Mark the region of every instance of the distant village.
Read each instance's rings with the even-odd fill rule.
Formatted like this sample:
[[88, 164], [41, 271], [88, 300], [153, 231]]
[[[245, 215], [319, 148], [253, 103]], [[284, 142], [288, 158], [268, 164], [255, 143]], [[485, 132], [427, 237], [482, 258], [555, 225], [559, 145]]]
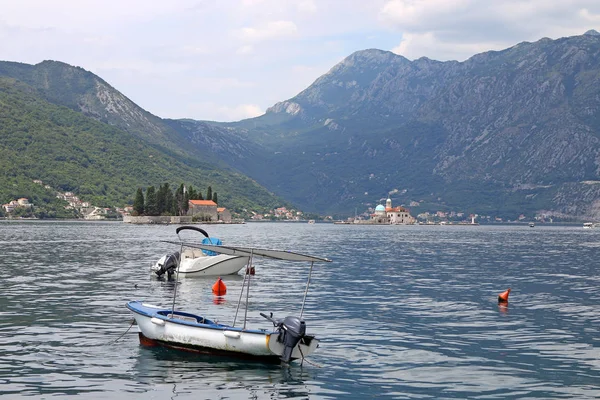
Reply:
[[[54, 189], [40, 180], [33, 180], [33, 182], [42, 186], [46, 189], [54, 192], [55, 197], [64, 201], [68, 204], [64, 208], [75, 210], [81, 219], [92, 220], [122, 219], [126, 221], [132, 221], [135, 213], [133, 206], [108, 208], [95, 206], [82, 200], [72, 192], [62, 192]], [[185, 215], [192, 221], [198, 221], [210, 223], [234, 223], [242, 221], [233, 217], [230, 211], [224, 207], [220, 207], [212, 200], [188, 200], [189, 207]], [[249, 219], [255, 221], [283, 220], [296, 221], [303, 220], [303, 212], [293, 209], [289, 210], [285, 207], [280, 207], [264, 213], [250, 211], [251, 216]], [[34, 205], [27, 197], [12, 200], [2, 205], [2, 209], [8, 218], [17, 217], [32, 218]], [[145, 221], [152, 221], [151, 218]]]
[[[82, 201], [75, 195], [71, 192], [61, 192], [54, 189], [40, 180], [33, 180], [33, 182], [42, 186], [46, 189], [54, 192], [56, 197], [67, 202], [65, 209], [75, 209], [82, 219], [91, 220], [101, 220], [106, 219], [111, 216], [121, 215], [131, 211], [131, 207], [119, 208], [103, 208], [94, 206], [87, 202]], [[34, 204], [30, 202], [28, 198], [19, 198], [2, 205], [4, 211], [8, 217], [14, 216], [16, 210], [21, 209], [30, 210], [34, 208]], [[31, 213], [25, 213], [26, 216]]]
[[[411, 215], [409, 209], [402, 206], [393, 207], [390, 197], [385, 202], [367, 210], [359, 215], [340, 221], [331, 216], [319, 217], [313, 214], [306, 214], [299, 210], [279, 207], [264, 213], [253, 211], [244, 210], [249, 216], [246, 220], [253, 221], [313, 221], [317, 219], [342, 224], [400, 225], [457, 224], [499, 223], [508, 222], [527, 222], [532, 219], [521, 214], [516, 220], [507, 220], [497, 217], [450, 211], [424, 212], [415, 216]], [[54, 192], [56, 197], [67, 202], [65, 209], [74, 209], [81, 219], [92, 220], [122, 219], [126, 222], [149, 223], [205, 222], [210, 223], [242, 223], [243, 219], [234, 217], [229, 210], [224, 207], [219, 207], [217, 203], [212, 200], [189, 200], [188, 208], [184, 217], [140, 217], [135, 215], [133, 206], [106, 208], [94, 206], [88, 202], [82, 201], [73, 192], [60, 192], [45, 184], [40, 180], [33, 180], [34, 183], [41, 185], [45, 188]], [[27, 198], [19, 198], [2, 205], [2, 209], [7, 217], [32, 217], [32, 211], [34, 204]], [[553, 222], [552, 216], [536, 215], [535, 222]], [[414, 201], [410, 206], [419, 206]]]

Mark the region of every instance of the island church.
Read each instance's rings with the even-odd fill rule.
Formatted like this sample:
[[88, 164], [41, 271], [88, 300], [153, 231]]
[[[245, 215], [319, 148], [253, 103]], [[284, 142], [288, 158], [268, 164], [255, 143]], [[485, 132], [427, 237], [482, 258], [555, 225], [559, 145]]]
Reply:
[[396, 207], [392, 207], [392, 201], [389, 197], [386, 201], [386, 206], [379, 205], [375, 208], [375, 212], [371, 216], [369, 223], [382, 224], [413, 224], [416, 222], [415, 218], [411, 216], [408, 210], [400, 206]]

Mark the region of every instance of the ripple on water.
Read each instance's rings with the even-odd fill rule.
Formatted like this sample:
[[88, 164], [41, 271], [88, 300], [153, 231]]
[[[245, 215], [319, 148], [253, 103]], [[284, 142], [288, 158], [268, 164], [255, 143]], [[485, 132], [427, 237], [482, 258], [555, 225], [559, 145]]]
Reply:
[[[7, 261], [0, 300], [0, 381], [2, 392], [14, 396], [46, 397], [72, 395], [93, 398], [272, 398], [471, 398], [505, 399], [514, 398], [600, 398], [600, 342], [597, 331], [600, 315], [596, 310], [600, 296], [597, 251], [600, 234], [566, 227], [532, 229], [519, 227], [352, 227], [329, 224], [254, 224], [206, 227], [209, 232], [230, 244], [289, 249], [330, 257], [334, 263], [315, 266], [304, 315], [308, 330], [322, 340], [311, 362], [286, 368], [139, 347], [135, 327], [125, 334], [132, 317], [123, 305], [129, 300], [141, 299], [154, 304], [170, 305], [176, 287], [179, 306], [229, 323], [234, 319], [243, 277], [223, 277], [229, 289], [224, 302], [216, 304], [210, 291], [214, 279], [182, 279], [179, 285], [154, 278], [148, 271], [152, 262], [175, 246], [159, 241], [176, 239], [173, 226], [134, 226], [118, 223], [0, 223], [0, 241]], [[257, 275], [253, 278], [248, 317], [253, 326], [269, 327], [257, 313], [273, 311], [276, 317], [295, 313], [299, 311], [308, 272], [307, 268], [284, 266], [277, 262], [257, 263]], [[497, 294], [509, 287], [513, 288], [508, 306], [497, 305]]]

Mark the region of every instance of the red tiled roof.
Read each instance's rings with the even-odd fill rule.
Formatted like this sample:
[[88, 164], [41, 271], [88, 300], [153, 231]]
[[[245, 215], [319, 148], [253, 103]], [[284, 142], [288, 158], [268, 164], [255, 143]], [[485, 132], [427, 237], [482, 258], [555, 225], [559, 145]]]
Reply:
[[225, 211], [225, 207], [218, 207], [217, 210], [217, 212], [221, 212]]
[[193, 205], [200, 206], [217, 206], [217, 205], [214, 201], [210, 200], [189, 200], [189, 203]]

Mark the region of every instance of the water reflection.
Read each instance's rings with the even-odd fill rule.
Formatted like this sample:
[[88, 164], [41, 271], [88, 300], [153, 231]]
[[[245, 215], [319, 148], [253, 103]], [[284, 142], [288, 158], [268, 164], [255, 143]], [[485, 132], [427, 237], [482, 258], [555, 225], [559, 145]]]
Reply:
[[507, 314], [508, 312], [508, 303], [499, 303], [498, 305], [498, 309], [501, 314]]
[[292, 365], [284, 366], [240, 361], [232, 357], [182, 352], [158, 347], [147, 348], [140, 347], [131, 371], [136, 382], [152, 387], [156, 385], [173, 385], [173, 394], [183, 394], [200, 390], [217, 392], [237, 390], [242, 390], [253, 396], [262, 395], [291, 398], [302, 397], [307, 398], [311, 392], [306, 382], [314, 379], [315, 375], [314, 370], [298, 365]]

